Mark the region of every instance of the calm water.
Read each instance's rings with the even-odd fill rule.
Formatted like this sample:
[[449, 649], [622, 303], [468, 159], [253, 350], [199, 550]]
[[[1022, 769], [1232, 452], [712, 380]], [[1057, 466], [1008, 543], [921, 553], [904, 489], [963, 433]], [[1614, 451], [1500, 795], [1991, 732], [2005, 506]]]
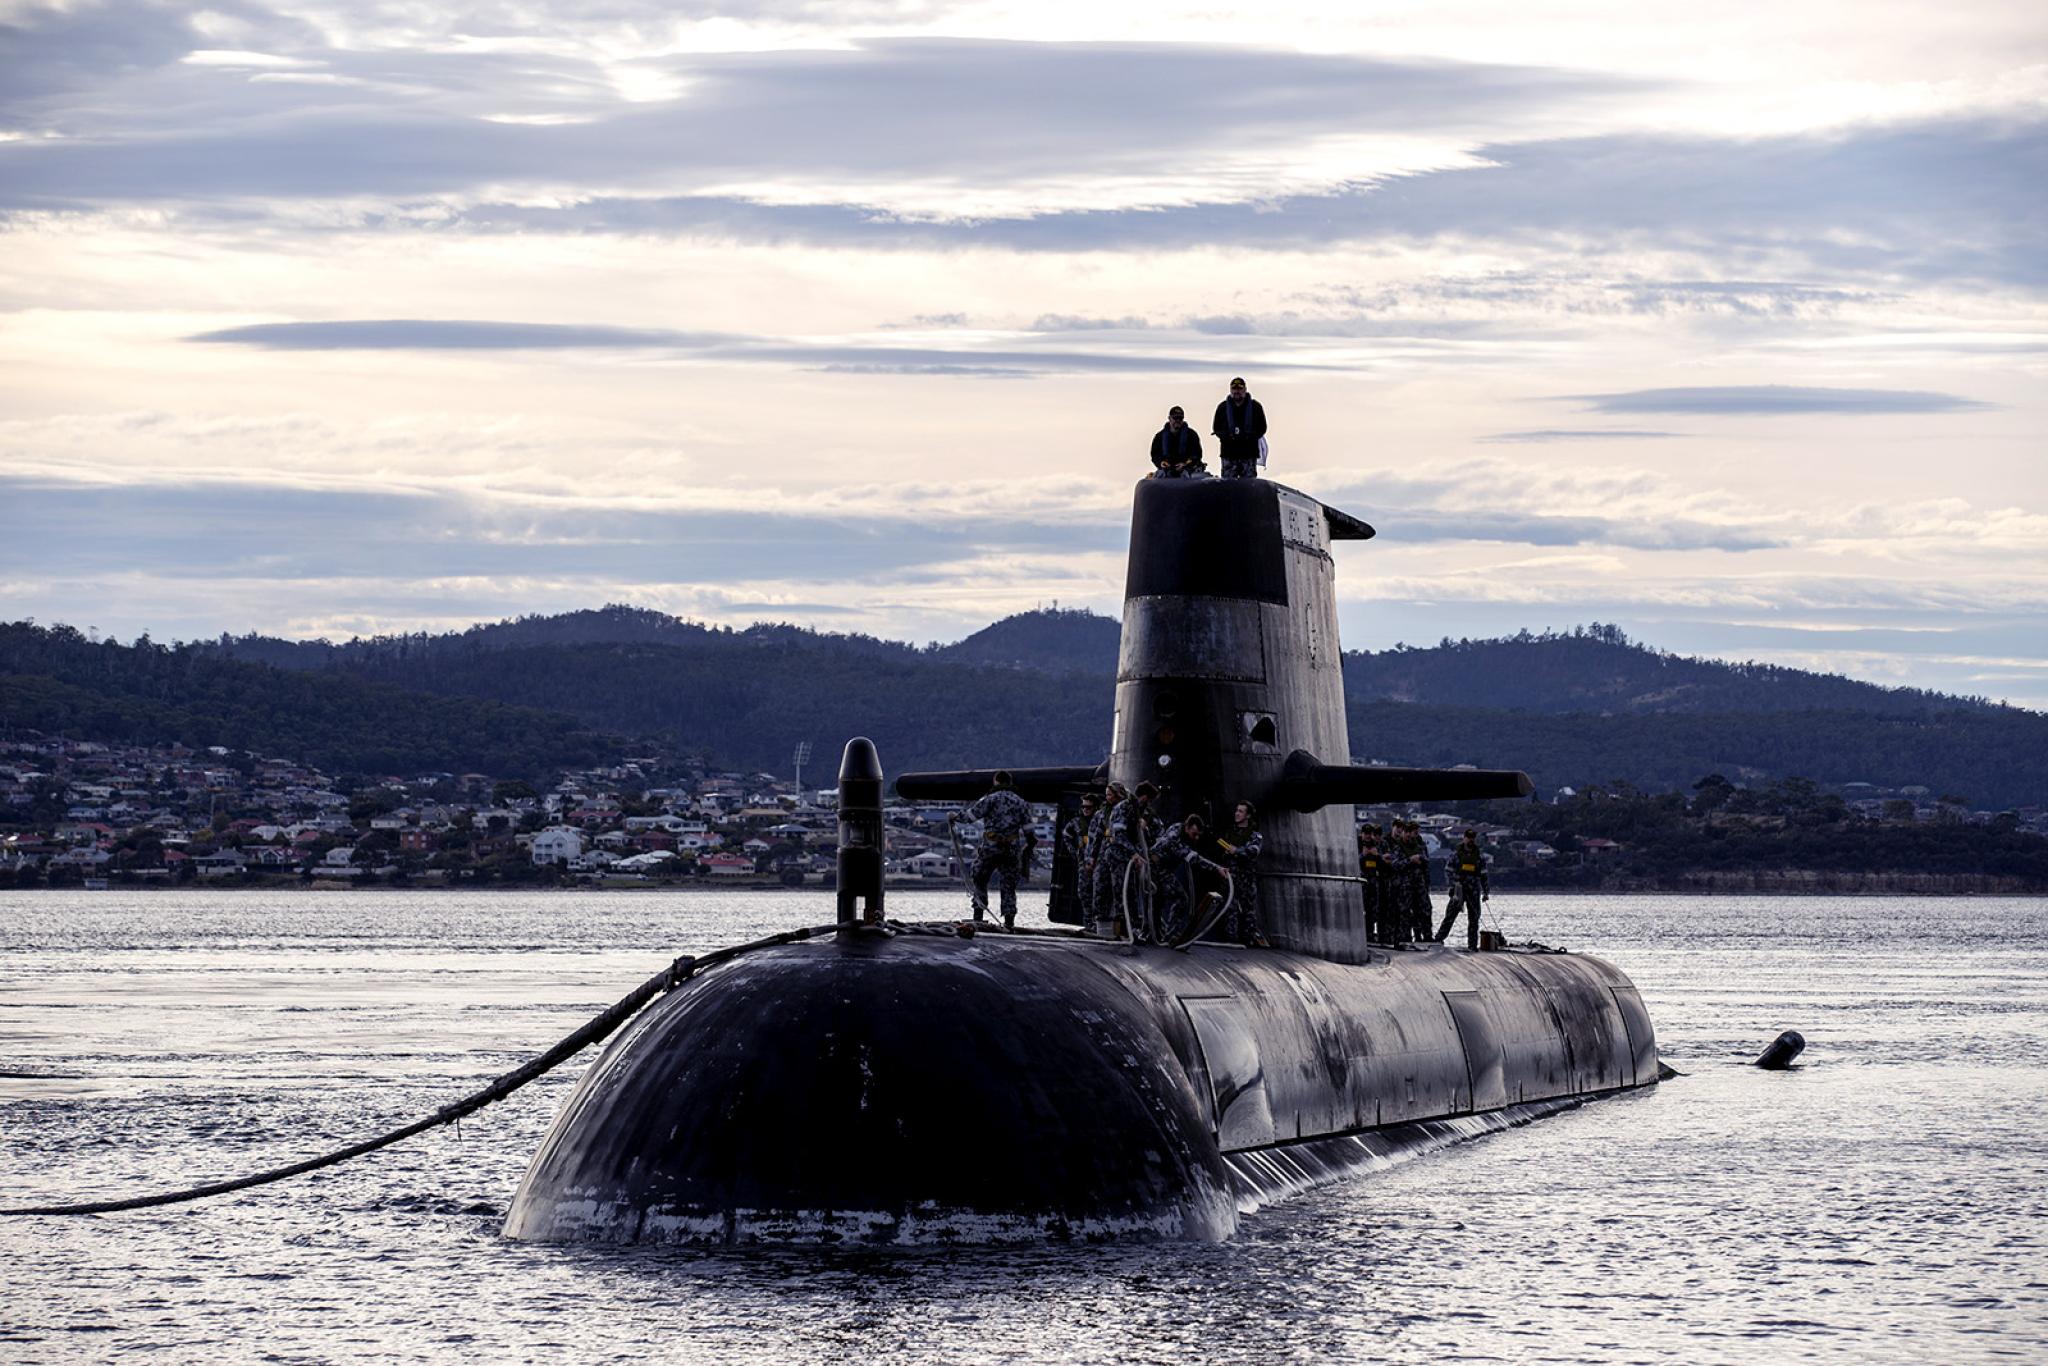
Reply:
[[[574, 1065], [470, 1120], [318, 1176], [197, 1205], [84, 1219], [0, 1221], [0, 1360], [213, 1359], [1137, 1360], [2042, 1360], [2048, 1348], [2048, 900], [1501, 897], [1494, 903], [1514, 935], [1601, 953], [1635, 977], [1681, 1080], [1309, 1193], [1253, 1216], [1227, 1245], [935, 1253], [629, 1251], [505, 1243], [495, 1231], [526, 1160], [578, 1071]], [[831, 918], [815, 894], [0, 893], [0, 1070], [62, 1075], [0, 1081], [0, 1203], [134, 1193], [225, 1177], [309, 1155], [428, 1112], [546, 1046], [674, 955]], [[1809, 1037], [1803, 1068], [1767, 1075], [1742, 1064], [1786, 1026]], [[908, 919], [953, 912], [952, 896], [891, 894], [891, 911]]]

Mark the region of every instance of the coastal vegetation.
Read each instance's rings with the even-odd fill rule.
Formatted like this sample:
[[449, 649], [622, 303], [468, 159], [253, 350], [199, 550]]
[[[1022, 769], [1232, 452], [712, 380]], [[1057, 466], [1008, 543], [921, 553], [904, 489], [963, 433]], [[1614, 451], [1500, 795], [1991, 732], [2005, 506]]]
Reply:
[[[459, 632], [302, 643], [252, 635], [170, 646], [93, 641], [69, 627], [0, 626], [0, 720], [86, 739], [165, 739], [259, 749], [342, 771], [471, 770], [527, 779], [626, 752], [657, 751], [745, 770], [780, 771], [799, 740], [828, 757], [855, 733], [875, 739], [890, 770], [1090, 762], [1107, 750], [1117, 623], [1083, 611], [1019, 613], [954, 644], [922, 646], [788, 626], [711, 627], [640, 609], [611, 607], [476, 626]], [[1802, 776], [1822, 784], [1965, 791], [1993, 809], [2048, 801], [2048, 716], [1998, 704], [1765, 665], [1685, 659], [1638, 645], [1610, 626], [1348, 654], [1343, 661], [1354, 760], [1398, 765], [1512, 767], [1530, 772], [1542, 793], [1617, 779], [1647, 792], [1680, 790], [1707, 772], [1752, 786]]]

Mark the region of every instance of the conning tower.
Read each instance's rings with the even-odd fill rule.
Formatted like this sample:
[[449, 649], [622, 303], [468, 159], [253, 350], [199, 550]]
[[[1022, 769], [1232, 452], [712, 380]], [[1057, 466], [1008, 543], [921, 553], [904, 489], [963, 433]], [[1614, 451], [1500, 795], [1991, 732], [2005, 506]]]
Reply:
[[1160, 806], [1169, 817], [1201, 811], [1213, 829], [1229, 821], [1236, 800], [1256, 802], [1267, 841], [1260, 868], [1266, 885], [1288, 882], [1285, 892], [1267, 897], [1266, 934], [1277, 945], [1353, 962], [1366, 952], [1357, 894], [1350, 808], [1303, 802], [1286, 787], [1287, 764], [1350, 763], [1331, 542], [1371, 538], [1372, 527], [1292, 489], [1262, 480], [1143, 480], [1135, 491], [1109, 771], [1127, 786], [1148, 779], [1165, 789]]
[[[1158, 808], [1169, 819], [1199, 811], [1213, 830], [1228, 824], [1238, 799], [1255, 803], [1266, 843], [1259, 865], [1262, 927], [1273, 944], [1341, 962], [1367, 962], [1369, 949], [1359, 903], [1351, 806], [1358, 802], [1514, 797], [1532, 790], [1518, 771], [1432, 770], [1350, 765], [1332, 543], [1371, 539], [1373, 527], [1300, 491], [1263, 479], [1145, 479], [1135, 488], [1110, 754], [1105, 767], [1014, 769], [1018, 790], [1034, 801], [1052, 801], [1086, 783], [1150, 781], [1164, 790]], [[967, 799], [987, 790], [992, 771], [902, 774], [896, 789], [911, 799]], [[1056, 889], [1053, 919], [1080, 924], [1080, 908]]]

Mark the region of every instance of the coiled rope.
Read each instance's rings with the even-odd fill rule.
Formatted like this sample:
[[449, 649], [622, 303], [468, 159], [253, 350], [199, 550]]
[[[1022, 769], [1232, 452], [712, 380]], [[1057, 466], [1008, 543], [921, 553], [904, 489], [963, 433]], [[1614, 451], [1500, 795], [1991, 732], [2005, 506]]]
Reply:
[[269, 1184], [340, 1163], [396, 1143], [427, 1130], [450, 1123], [505, 1098], [617, 1030], [651, 1001], [684, 984], [700, 971], [751, 952], [836, 932], [837, 923], [783, 932], [695, 956], [683, 955], [538, 1057], [490, 1082], [487, 1086], [425, 1118], [324, 1155], [239, 1178], [180, 1190], [124, 1199], [0, 1209], [0, 1216], [43, 1216], [95, 1214], [180, 1203]]
[[1234, 876], [1226, 869], [1222, 869], [1221, 874], [1225, 880], [1227, 891], [1224, 899], [1201, 926], [1183, 939], [1172, 945], [1174, 949], [1184, 951], [1208, 933], [1227, 913], [1234, 902]]
[[1150, 873], [1149, 865], [1142, 855], [1134, 854], [1126, 865], [1122, 887], [1125, 933], [1122, 937], [1125, 943], [1134, 945], [1141, 942], [1138, 931], [1138, 922], [1131, 905], [1131, 879], [1133, 872], [1145, 868], [1145, 879], [1140, 883], [1141, 903], [1147, 910], [1145, 933], [1142, 942], [1151, 942], [1151, 930], [1149, 909]]

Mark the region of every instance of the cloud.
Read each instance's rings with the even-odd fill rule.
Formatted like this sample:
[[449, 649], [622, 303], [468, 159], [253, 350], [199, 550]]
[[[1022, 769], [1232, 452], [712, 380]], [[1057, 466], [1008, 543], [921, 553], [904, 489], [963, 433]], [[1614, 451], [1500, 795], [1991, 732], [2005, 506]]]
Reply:
[[39, 103], [66, 95], [100, 92], [124, 78], [172, 65], [199, 44], [200, 38], [187, 17], [165, 6], [138, 4], [32, 4], [15, 12], [11, 22], [0, 23], [0, 118], [18, 119]]
[[1503, 432], [1479, 438], [1482, 442], [1493, 444], [1537, 444], [1584, 441], [1671, 439], [1684, 437], [1681, 433], [1666, 430], [1618, 429], [1543, 429]]
[[963, 508], [947, 518], [710, 506], [645, 507], [415, 491], [385, 493], [359, 487], [318, 489], [220, 481], [91, 486], [0, 478], [9, 507], [34, 510], [9, 549], [8, 563], [59, 580], [134, 571], [199, 582], [257, 574], [277, 579], [500, 577], [714, 583], [755, 575], [771, 563], [780, 577], [845, 583], [926, 566], [950, 565], [989, 552], [1064, 555], [1118, 547], [1119, 526], [1008, 517]]
[[[529, 206], [479, 202], [461, 210], [456, 221], [475, 229], [670, 232], [739, 239], [918, 249], [991, 247], [1022, 251], [1169, 251], [1227, 245], [1273, 250], [1323, 249], [1337, 243], [1436, 240], [1553, 246], [1575, 255], [1579, 307], [1598, 312], [1703, 312], [1750, 316], [1812, 315], [1855, 304], [1896, 281], [2048, 285], [2048, 235], [2039, 186], [2048, 180], [2048, 121], [1947, 120], [1758, 139], [1639, 134], [1476, 144], [1462, 163], [1314, 193], [1276, 188], [1255, 202], [1217, 182], [1188, 202], [1066, 209], [1042, 201], [1031, 214], [908, 218], [814, 192], [802, 202], [763, 203], [731, 195], [619, 196], [596, 193], [569, 205]], [[1586, 289], [1590, 253], [1653, 248], [1713, 261], [1786, 260], [1819, 278], [1806, 281], [1605, 281]], [[1491, 290], [1496, 298], [1555, 292], [1559, 283], [1510, 277], [1444, 286], [1453, 291]], [[1005, 176], [999, 158], [982, 175]]]
[[1563, 400], [1583, 403], [1587, 411], [1621, 414], [1760, 415], [1827, 414], [1858, 415], [1930, 414], [1985, 410], [1995, 405], [1953, 395], [1927, 391], [1832, 388], [1765, 385], [1650, 389], [1619, 393], [1566, 395]]
[[1129, 315], [1114, 318], [1061, 314], [1042, 314], [1031, 323], [1031, 330], [1041, 332], [1086, 331], [1132, 331], [1149, 329], [1152, 325], [1143, 318]]
[[463, 350], [705, 348], [737, 340], [723, 334], [612, 326], [459, 320], [380, 319], [257, 324], [216, 330], [187, 337], [188, 341], [248, 345], [274, 350]]
[[1783, 530], [1755, 525], [1723, 524], [1680, 518], [1666, 520], [1592, 516], [1543, 515], [1476, 507], [1447, 510], [1425, 507], [1391, 507], [1374, 523], [1388, 544], [1440, 542], [1495, 542], [1542, 547], [1604, 546], [1646, 550], [1716, 550], [1735, 553], [1784, 548], [1799, 542]]
[[[1161, 353], [1142, 347], [1123, 352], [973, 347], [943, 348], [857, 343], [795, 343], [773, 338], [649, 328], [464, 320], [381, 319], [294, 322], [246, 325], [196, 334], [187, 341], [289, 351], [364, 350], [663, 350], [696, 359], [790, 365], [839, 372], [1001, 377], [1089, 372], [1121, 374], [1208, 373], [1222, 363], [1217, 357]], [[1334, 371], [1348, 366], [1273, 358], [1260, 362], [1266, 370]]]
[[[1642, 80], [1559, 70], [1191, 44], [1015, 42], [922, 38], [857, 41], [844, 49], [705, 54], [641, 60], [636, 68], [668, 77], [678, 96], [649, 102], [623, 101], [599, 64], [566, 56], [449, 51], [398, 53], [311, 49], [311, 65], [374, 90], [252, 82], [231, 69], [187, 64], [139, 84], [119, 84], [83, 112], [94, 134], [35, 156], [1, 156], [11, 204], [216, 201], [284, 195], [338, 199], [432, 195], [476, 200], [512, 187], [551, 197], [701, 195], [793, 204], [840, 203], [937, 218], [1226, 200], [1245, 203], [1461, 161], [1460, 145], [1493, 130], [1534, 126], [1643, 91]], [[70, 114], [61, 104], [47, 118], [62, 126]]]

